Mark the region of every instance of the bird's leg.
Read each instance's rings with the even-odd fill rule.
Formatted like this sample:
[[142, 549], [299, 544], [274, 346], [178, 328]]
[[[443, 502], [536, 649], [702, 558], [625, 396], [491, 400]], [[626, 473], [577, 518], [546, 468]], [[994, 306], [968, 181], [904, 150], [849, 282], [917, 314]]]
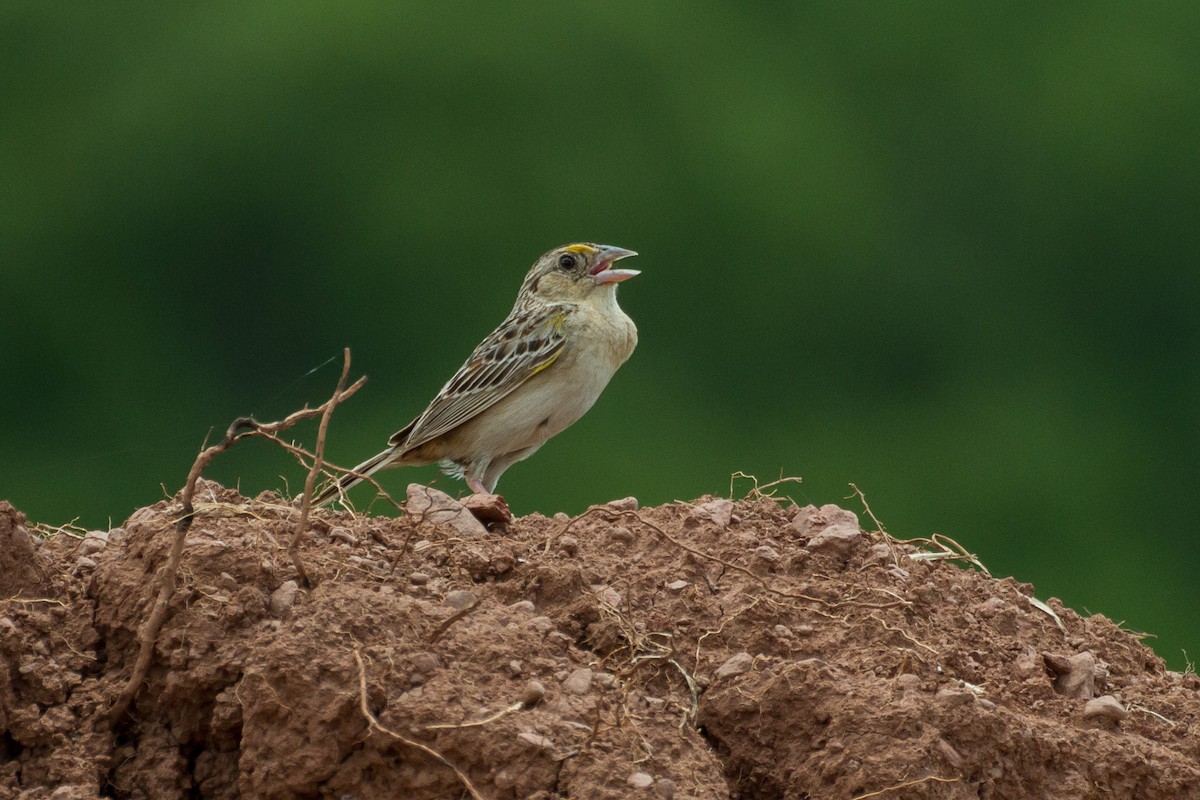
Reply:
[[490, 494], [484, 486], [480, 478], [467, 478], [466, 482], [468, 486], [474, 494]]

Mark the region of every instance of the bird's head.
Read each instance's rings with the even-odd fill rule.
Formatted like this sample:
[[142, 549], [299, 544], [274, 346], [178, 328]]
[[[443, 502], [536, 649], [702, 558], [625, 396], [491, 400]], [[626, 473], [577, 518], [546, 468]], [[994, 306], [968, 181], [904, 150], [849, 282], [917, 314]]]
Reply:
[[615, 262], [638, 253], [620, 247], [592, 244], [570, 244], [550, 251], [537, 260], [526, 276], [521, 290], [547, 301], [583, 302], [599, 291], [614, 292], [616, 284], [639, 274], [637, 270], [614, 268]]

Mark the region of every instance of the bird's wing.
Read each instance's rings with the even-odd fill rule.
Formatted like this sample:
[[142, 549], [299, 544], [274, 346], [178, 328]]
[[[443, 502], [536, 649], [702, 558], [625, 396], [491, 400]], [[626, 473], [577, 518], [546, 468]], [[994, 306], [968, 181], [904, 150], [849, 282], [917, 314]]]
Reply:
[[561, 352], [564, 342], [563, 324], [570, 307], [564, 304], [553, 304], [516, 310], [477, 347], [466, 362], [442, 389], [421, 416], [391, 437], [388, 444], [408, 450], [419, 446], [467, 422], [511, 393], [531, 377], [552, 364]]

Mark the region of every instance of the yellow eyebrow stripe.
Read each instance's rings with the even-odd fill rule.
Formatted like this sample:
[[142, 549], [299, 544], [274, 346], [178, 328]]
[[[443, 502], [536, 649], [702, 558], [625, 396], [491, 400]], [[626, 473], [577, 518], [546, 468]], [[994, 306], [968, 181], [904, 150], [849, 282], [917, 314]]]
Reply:
[[585, 244], [574, 244], [565, 248], [566, 252], [581, 254], [594, 254], [600, 252], [595, 248]]

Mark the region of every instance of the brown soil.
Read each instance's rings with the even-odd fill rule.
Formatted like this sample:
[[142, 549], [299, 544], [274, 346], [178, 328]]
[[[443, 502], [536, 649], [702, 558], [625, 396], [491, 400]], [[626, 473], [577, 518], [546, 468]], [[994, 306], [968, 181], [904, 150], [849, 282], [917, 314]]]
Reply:
[[272, 494], [250, 500], [205, 481], [180, 571], [180, 583], [143, 689], [114, 731], [104, 716], [132, 671], [138, 629], [152, 605], [171, 536], [173, 507], [165, 502], [141, 510], [108, 536], [30, 535], [22, 515], [0, 502], [0, 660], [0, 798], [462, 798], [741, 798], [1200, 798], [1200, 680], [1171, 671], [1134, 636], [1100, 615], [1084, 617], [1049, 600], [1061, 623], [1031, 602], [1032, 587], [949, 562], [912, 559], [926, 550], [860, 532], [855, 515], [832, 506], [799, 508], [761, 496], [734, 502], [709, 498], [637, 511], [632, 499], [599, 506], [573, 520], [530, 515], [501, 530], [473, 533], [465, 520], [429, 513], [390, 520], [321, 510], [301, 553], [316, 588], [298, 588], [286, 548], [297, 512]]

